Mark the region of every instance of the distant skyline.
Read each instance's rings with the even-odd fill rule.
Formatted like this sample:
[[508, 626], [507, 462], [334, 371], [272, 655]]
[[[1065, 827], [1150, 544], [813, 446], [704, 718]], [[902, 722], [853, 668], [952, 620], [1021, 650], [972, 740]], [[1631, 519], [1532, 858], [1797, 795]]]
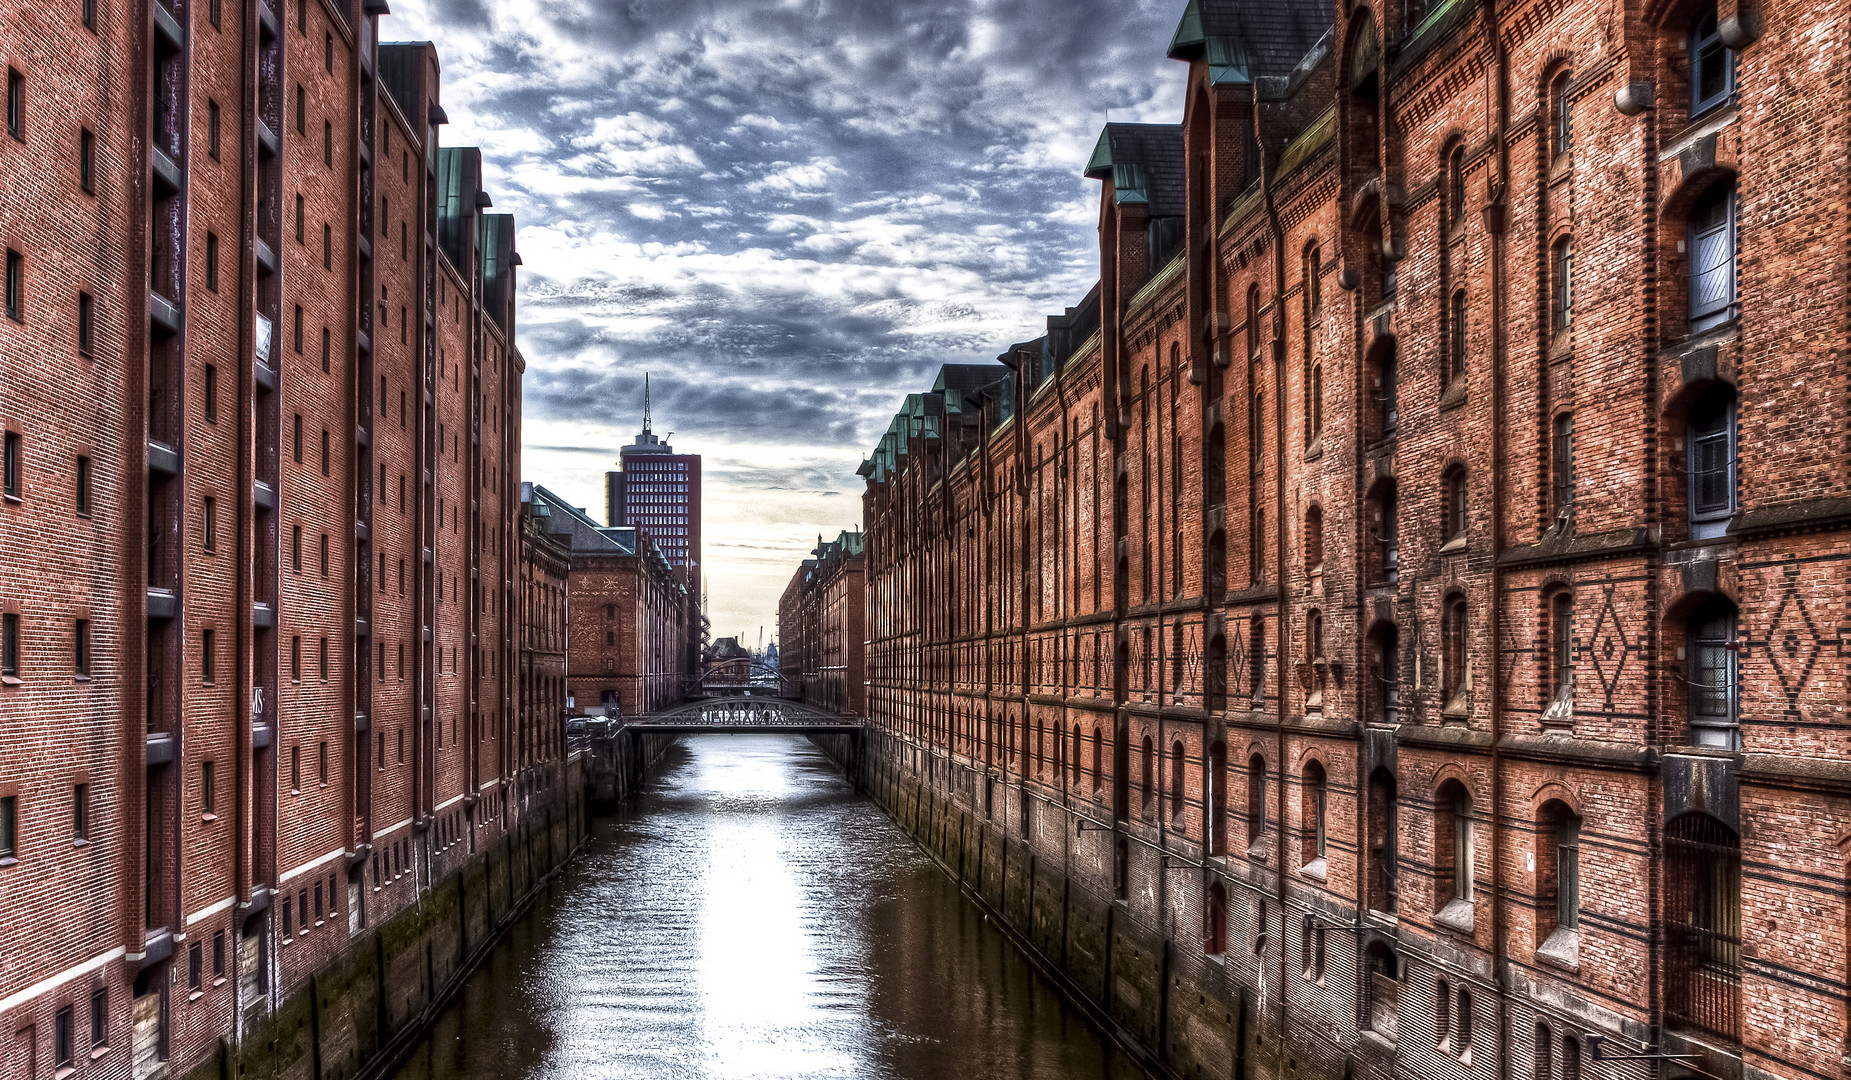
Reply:
[[862, 482], [854, 471], [908, 393], [921, 392], [940, 363], [991, 360], [1009, 344], [1039, 335], [1045, 315], [1077, 302], [1096, 277], [1097, 185], [1079, 174], [1105, 119], [1177, 121], [1185, 66], [1162, 58], [1183, 0], [894, 0], [627, 0], [396, 0], [381, 36], [434, 41], [443, 64], [447, 145], [480, 145], [497, 211], [516, 213], [523, 261], [518, 342], [526, 359], [523, 474], [603, 518], [604, 476], [642, 425], [644, 371], [650, 371], [655, 429], [704, 460], [705, 580], [714, 635], [774, 639], [777, 598], [816, 537], [859, 526]]

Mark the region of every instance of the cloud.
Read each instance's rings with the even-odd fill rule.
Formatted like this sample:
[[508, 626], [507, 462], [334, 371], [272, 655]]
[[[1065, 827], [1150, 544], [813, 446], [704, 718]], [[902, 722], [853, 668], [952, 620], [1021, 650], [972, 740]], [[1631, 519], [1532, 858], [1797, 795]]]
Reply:
[[435, 41], [443, 64], [446, 143], [482, 145], [497, 210], [516, 213], [523, 259], [518, 340], [526, 360], [524, 473], [596, 511], [603, 505], [603, 472], [640, 426], [643, 373], [650, 372], [655, 429], [704, 457], [709, 586], [717, 626], [770, 624], [782, 586], [817, 536], [857, 524], [862, 485], [854, 470], [907, 394], [924, 389], [941, 363], [991, 361], [1006, 344], [1038, 335], [1045, 314], [1077, 302], [1096, 278], [1096, 185], [1078, 174], [1104, 120], [1179, 120], [1183, 66], [1163, 58], [1182, 0], [539, 0], [395, 0], [384, 36]]

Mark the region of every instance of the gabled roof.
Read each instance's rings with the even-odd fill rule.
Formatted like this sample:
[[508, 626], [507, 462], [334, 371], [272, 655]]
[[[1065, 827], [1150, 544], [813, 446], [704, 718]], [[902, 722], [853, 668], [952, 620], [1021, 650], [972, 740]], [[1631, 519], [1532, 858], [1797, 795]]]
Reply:
[[1146, 204], [1150, 217], [1182, 216], [1185, 206], [1185, 169], [1183, 131], [1181, 125], [1109, 123], [1105, 127], [1086, 166], [1085, 173], [1088, 178], [1113, 180], [1115, 204]]
[[1335, 14], [1329, 0], [1189, 0], [1167, 52], [1172, 59], [1189, 60], [1206, 55], [1211, 83], [1248, 83], [1260, 76], [1288, 76], [1331, 26]]

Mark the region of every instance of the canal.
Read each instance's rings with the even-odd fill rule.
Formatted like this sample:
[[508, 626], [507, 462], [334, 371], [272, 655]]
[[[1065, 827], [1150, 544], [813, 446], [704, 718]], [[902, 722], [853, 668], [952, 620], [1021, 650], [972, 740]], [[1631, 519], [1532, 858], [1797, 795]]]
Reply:
[[836, 767], [803, 737], [775, 735], [702, 735], [684, 738], [662, 761], [655, 780], [619, 817], [596, 823], [588, 848], [494, 950], [395, 1073], [394, 1080], [666, 1080], [670, 1078], [892, 1078], [896, 1080], [1136, 1080], [1144, 1074], [1060, 998], [938, 868], [872, 802], [854, 795]]

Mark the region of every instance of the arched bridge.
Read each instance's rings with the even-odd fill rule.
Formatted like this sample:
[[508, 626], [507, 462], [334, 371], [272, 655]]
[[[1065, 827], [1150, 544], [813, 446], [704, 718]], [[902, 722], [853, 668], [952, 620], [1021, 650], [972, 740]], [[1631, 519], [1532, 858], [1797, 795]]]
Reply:
[[846, 717], [802, 703], [773, 697], [736, 694], [688, 701], [664, 710], [631, 719], [625, 727], [644, 733], [748, 732], [813, 734], [860, 733], [863, 725], [858, 718]]

